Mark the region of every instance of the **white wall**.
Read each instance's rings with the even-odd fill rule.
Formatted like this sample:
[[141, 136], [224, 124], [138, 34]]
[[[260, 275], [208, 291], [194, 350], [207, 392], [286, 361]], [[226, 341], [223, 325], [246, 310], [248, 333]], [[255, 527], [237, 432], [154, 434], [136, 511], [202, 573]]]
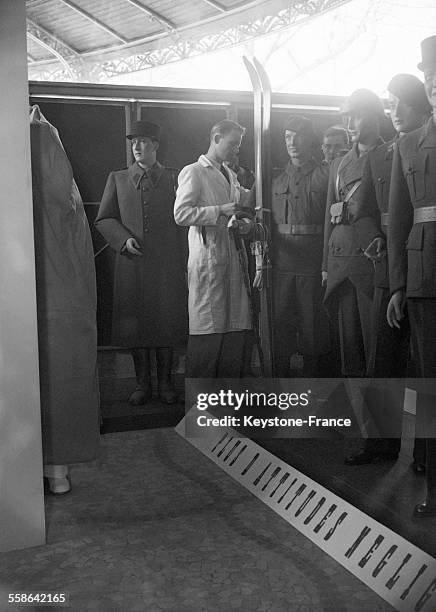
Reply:
[[45, 542], [40, 420], [35, 283], [28, 105], [25, 0], [0, 0], [0, 226], [1, 230], [0, 249], [0, 551], [37, 545]]

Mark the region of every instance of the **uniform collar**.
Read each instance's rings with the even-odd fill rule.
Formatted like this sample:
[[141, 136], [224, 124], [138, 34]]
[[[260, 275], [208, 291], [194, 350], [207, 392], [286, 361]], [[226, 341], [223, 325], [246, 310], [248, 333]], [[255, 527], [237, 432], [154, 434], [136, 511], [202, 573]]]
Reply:
[[421, 129], [421, 136], [419, 140], [418, 146], [425, 148], [436, 148], [436, 128], [432, 115], [427, 123]]
[[305, 175], [306, 175], [312, 172], [314, 168], [318, 165], [312, 157], [311, 159], [302, 166], [300, 167], [295, 167], [292, 163], [290, 159], [288, 163], [285, 170], [289, 175], [300, 172]]
[[149, 178], [152, 183], [154, 187], [156, 187], [162, 174], [164, 168], [157, 160], [154, 165], [147, 170], [143, 168], [136, 162], [129, 167], [128, 170], [129, 176], [135, 188], [138, 189], [141, 181], [143, 177]]
[[386, 143], [384, 141], [381, 137], [379, 137], [375, 144], [371, 147], [365, 152], [364, 153], [360, 153], [358, 147], [358, 143], [354, 143], [350, 152], [352, 152], [353, 153], [355, 158], [358, 158], [363, 157], [369, 152], [374, 150], [378, 147]]

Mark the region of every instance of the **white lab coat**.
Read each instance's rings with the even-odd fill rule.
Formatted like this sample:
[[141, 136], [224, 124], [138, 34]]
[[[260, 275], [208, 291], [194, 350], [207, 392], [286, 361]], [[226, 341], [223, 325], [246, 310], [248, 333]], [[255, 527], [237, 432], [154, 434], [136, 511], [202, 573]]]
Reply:
[[177, 194], [174, 209], [174, 217], [177, 224], [190, 227], [189, 234], [188, 284], [189, 288], [189, 297], [188, 301], [190, 334], [195, 335], [233, 332], [252, 328], [249, 301], [238, 254], [233, 237], [227, 228], [228, 218], [221, 213], [221, 205], [231, 202], [239, 201], [241, 188], [234, 172], [227, 168], [230, 184], [218, 168], [203, 154], [196, 163], [184, 167], [179, 176]]

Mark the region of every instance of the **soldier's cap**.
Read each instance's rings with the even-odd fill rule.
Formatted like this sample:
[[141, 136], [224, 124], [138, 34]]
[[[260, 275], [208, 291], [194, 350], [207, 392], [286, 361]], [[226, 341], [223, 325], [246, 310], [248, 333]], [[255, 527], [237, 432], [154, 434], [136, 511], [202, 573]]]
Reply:
[[422, 60], [417, 66], [419, 70], [423, 71], [426, 67], [431, 66], [436, 66], [436, 34], [425, 39], [421, 43], [421, 50]]
[[152, 122], [148, 121], [136, 121], [131, 123], [131, 128], [125, 136], [130, 140], [136, 137], [149, 137], [150, 139], [160, 141], [161, 126]]
[[362, 88], [356, 90], [346, 99], [340, 112], [343, 115], [351, 115], [362, 116], [370, 114], [377, 115], [380, 117], [385, 117], [383, 104], [379, 97], [375, 93], [370, 90]]
[[311, 120], [304, 116], [294, 115], [290, 115], [287, 119], [284, 125], [284, 131], [292, 131], [296, 133], [309, 136], [315, 139], [315, 132], [313, 124]]
[[431, 108], [425, 90], [424, 85], [416, 76], [409, 74], [396, 74], [391, 80], [388, 85], [387, 90], [401, 101], [414, 109], [417, 113], [426, 114], [430, 114]]

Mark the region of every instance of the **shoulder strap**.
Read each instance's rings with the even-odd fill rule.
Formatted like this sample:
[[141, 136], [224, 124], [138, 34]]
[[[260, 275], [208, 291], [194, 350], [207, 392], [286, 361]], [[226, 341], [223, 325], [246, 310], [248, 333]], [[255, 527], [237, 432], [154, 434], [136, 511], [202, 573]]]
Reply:
[[336, 196], [336, 200], [338, 201], [340, 200], [339, 191], [339, 173], [343, 163], [344, 157], [343, 157], [339, 163], [338, 166], [336, 173], [336, 180], [335, 184]]
[[349, 202], [352, 197], [360, 186], [362, 182], [362, 179], [360, 179], [354, 183], [352, 187], [348, 192], [344, 200], [345, 203]]

